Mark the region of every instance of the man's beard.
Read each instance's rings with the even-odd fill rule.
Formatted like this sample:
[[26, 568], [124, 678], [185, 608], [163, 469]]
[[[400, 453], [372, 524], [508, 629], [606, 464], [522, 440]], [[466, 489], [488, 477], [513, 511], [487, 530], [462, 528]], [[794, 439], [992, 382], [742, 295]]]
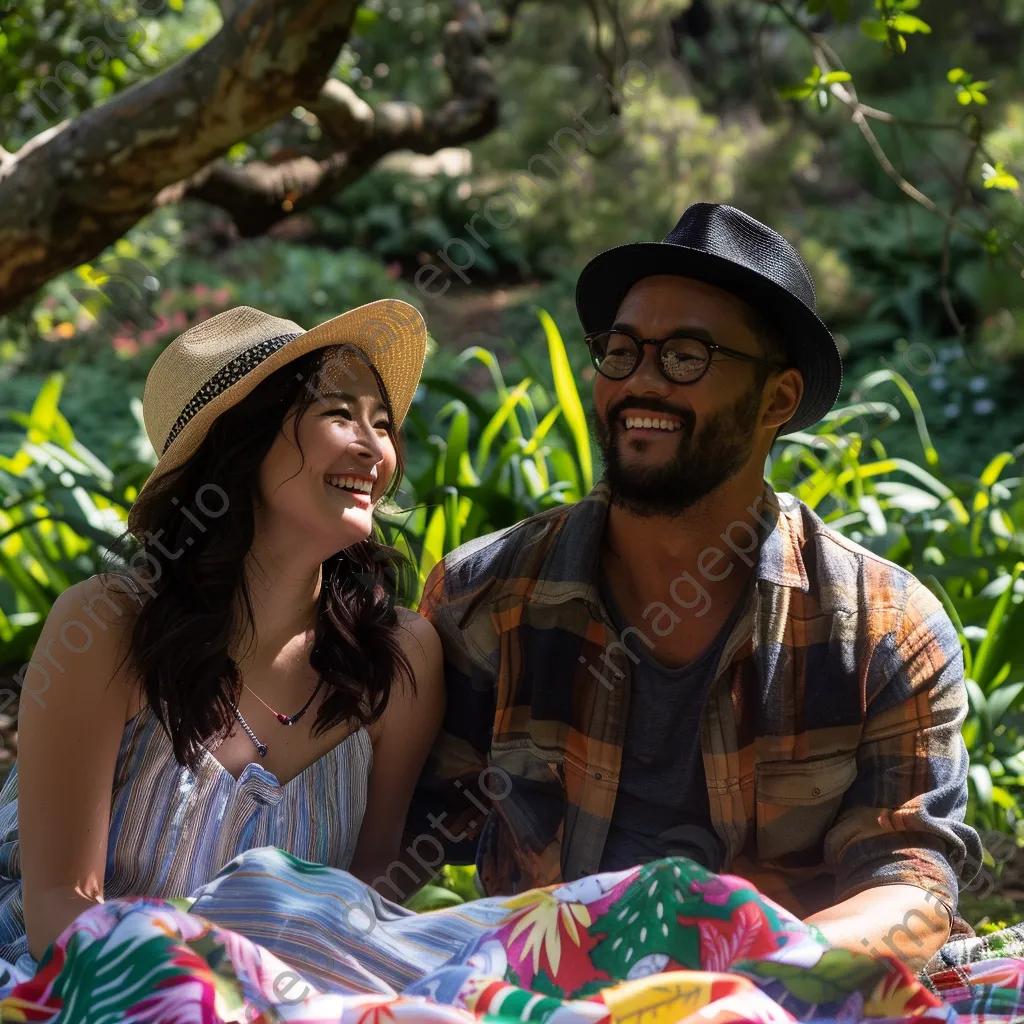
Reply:
[[[748, 460], [752, 451], [762, 389], [753, 386], [730, 406], [711, 414], [695, 434], [695, 417], [691, 410], [679, 410], [653, 399], [637, 397], [624, 399], [608, 410], [605, 423], [594, 414], [592, 424], [604, 461], [612, 502], [637, 516], [675, 516], [690, 508], [733, 476]], [[632, 466], [624, 462], [620, 452], [621, 436], [624, 431], [619, 414], [623, 408], [668, 415], [681, 421], [676, 451], [660, 464], [653, 466]], [[641, 452], [648, 441], [635, 441]]]

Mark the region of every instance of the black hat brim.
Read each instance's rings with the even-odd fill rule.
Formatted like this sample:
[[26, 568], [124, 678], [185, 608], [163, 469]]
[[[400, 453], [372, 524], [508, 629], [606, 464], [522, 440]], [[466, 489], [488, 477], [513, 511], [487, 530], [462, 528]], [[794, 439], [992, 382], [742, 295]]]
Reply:
[[576, 286], [576, 306], [586, 334], [611, 328], [622, 301], [634, 284], [646, 277], [664, 274], [684, 276], [724, 289], [747, 302], [776, 327], [787, 346], [792, 363], [802, 372], [804, 391], [800, 405], [783, 429], [787, 434], [817, 423], [834, 405], [842, 385], [842, 360], [833, 337], [819, 317], [794, 295], [760, 273], [724, 257], [682, 245], [663, 242], [640, 242], [621, 245], [598, 254], [583, 268]]

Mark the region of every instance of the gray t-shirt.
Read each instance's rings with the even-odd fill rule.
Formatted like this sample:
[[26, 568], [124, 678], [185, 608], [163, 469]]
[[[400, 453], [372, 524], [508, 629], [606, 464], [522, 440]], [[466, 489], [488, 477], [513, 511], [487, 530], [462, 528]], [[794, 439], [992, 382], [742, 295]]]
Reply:
[[[723, 867], [724, 849], [712, 825], [700, 740], [702, 713], [722, 652], [745, 603], [740, 600], [716, 637], [696, 659], [681, 668], [665, 668], [651, 655], [657, 651], [635, 638], [625, 641], [640, 661], [632, 669], [632, 682], [619, 784], [600, 871], [620, 870], [670, 855], [685, 855], [716, 872]], [[612, 622], [620, 632], [628, 625], [603, 579], [600, 586], [601, 598]]]

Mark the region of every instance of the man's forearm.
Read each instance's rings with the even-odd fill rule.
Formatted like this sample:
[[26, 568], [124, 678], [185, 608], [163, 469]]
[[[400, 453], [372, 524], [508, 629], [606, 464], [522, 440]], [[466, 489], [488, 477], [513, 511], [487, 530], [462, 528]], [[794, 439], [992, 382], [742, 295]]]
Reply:
[[863, 953], [895, 956], [916, 971], [920, 970], [949, 937], [951, 922], [950, 914], [942, 903], [929, 892], [912, 885], [892, 884], [871, 888], [807, 918], [804, 923], [815, 925], [832, 945]]

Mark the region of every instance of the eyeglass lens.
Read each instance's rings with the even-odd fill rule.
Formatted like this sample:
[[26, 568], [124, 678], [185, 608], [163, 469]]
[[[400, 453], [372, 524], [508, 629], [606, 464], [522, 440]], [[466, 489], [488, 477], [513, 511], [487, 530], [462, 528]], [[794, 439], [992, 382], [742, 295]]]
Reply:
[[[621, 379], [631, 374], [642, 357], [640, 345], [629, 335], [615, 331], [609, 331], [594, 337], [590, 343], [597, 368], [603, 375], [613, 379]], [[666, 376], [679, 383], [684, 383], [697, 379], [703, 373], [710, 358], [710, 351], [700, 339], [681, 337], [665, 341], [661, 347], [660, 356], [661, 367]]]

